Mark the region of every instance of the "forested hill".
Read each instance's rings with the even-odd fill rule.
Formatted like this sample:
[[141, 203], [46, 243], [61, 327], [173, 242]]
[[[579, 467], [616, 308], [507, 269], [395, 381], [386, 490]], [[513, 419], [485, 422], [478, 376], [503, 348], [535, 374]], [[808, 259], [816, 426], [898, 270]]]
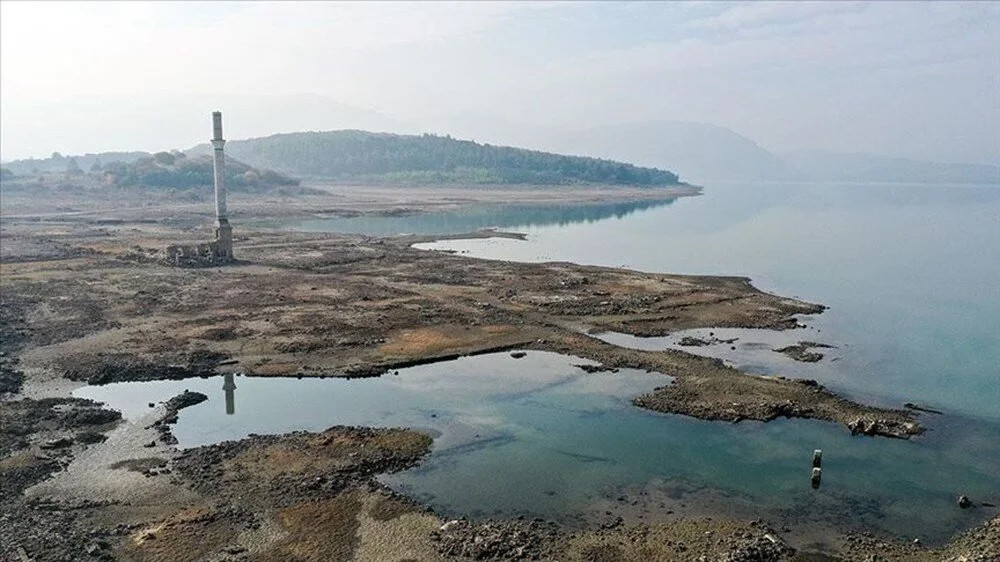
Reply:
[[[280, 134], [262, 138], [231, 141], [226, 144], [226, 153], [255, 167], [268, 168], [294, 175], [366, 181], [385, 181], [407, 183], [587, 184], [650, 186], [677, 185], [679, 177], [672, 172], [601, 159], [561, 155], [510, 147], [496, 146], [432, 135], [401, 135], [345, 130], [339, 131]], [[188, 152], [208, 153], [208, 145], [201, 145]]]

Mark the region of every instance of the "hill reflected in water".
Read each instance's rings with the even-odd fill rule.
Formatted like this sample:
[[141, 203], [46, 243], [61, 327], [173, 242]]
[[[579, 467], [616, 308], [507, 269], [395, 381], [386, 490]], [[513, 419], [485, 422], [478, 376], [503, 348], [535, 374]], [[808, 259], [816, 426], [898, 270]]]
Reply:
[[607, 203], [578, 203], [562, 205], [547, 204], [529, 205], [480, 205], [465, 207], [451, 211], [388, 216], [374, 216], [336, 217], [289, 221], [272, 221], [262, 225], [266, 226], [311, 232], [357, 233], [382, 236], [405, 234], [459, 234], [489, 228], [508, 229], [512, 228], [553, 225], [565, 226], [575, 223], [590, 223], [610, 219], [621, 219], [640, 211], [671, 205], [677, 198], [666, 199]]

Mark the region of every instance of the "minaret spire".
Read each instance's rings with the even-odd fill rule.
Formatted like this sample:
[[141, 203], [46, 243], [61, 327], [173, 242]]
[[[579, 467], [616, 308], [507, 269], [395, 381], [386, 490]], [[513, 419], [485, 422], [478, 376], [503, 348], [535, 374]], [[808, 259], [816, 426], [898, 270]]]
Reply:
[[232, 229], [228, 221], [228, 216], [226, 204], [226, 178], [224, 148], [225, 143], [222, 132], [222, 115], [220, 111], [216, 111], [212, 113], [213, 119], [213, 137], [211, 141], [213, 146], [215, 197], [217, 225], [215, 230], [216, 238], [215, 254], [217, 258], [228, 261], [232, 259]]

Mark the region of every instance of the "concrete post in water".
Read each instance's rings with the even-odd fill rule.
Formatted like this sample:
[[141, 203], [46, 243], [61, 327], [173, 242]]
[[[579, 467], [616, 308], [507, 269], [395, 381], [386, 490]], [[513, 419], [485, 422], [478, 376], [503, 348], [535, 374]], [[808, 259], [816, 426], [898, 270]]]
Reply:
[[821, 467], [822, 457], [822, 449], [816, 449], [813, 453], [812, 462], [812, 466], [817, 468]]
[[813, 489], [818, 489], [820, 485], [821, 479], [821, 467], [813, 467], [811, 475], [811, 484]]
[[232, 229], [229, 223], [226, 205], [226, 178], [224, 148], [225, 143], [222, 132], [222, 112], [216, 111], [212, 113], [213, 121], [213, 137], [211, 141], [213, 148], [214, 180], [217, 224], [215, 231], [216, 240], [215, 257], [227, 262], [233, 258], [232, 244]]
[[233, 415], [235, 412], [235, 405], [234, 392], [236, 388], [233, 373], [226, 373], [224, 376], [224, 383], [223, 388], [225, 395], [225, 406], [227, 415]]

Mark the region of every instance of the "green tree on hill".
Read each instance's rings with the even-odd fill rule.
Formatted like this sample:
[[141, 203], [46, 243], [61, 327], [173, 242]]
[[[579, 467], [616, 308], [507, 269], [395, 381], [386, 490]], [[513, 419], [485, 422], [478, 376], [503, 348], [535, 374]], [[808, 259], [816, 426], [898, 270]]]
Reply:
[[66, 171], [67, 175], [80, 175], [84, 173], [84, 172], [77, 162], [76, 159], [71, 157], [68, 160], [66, 167]]

